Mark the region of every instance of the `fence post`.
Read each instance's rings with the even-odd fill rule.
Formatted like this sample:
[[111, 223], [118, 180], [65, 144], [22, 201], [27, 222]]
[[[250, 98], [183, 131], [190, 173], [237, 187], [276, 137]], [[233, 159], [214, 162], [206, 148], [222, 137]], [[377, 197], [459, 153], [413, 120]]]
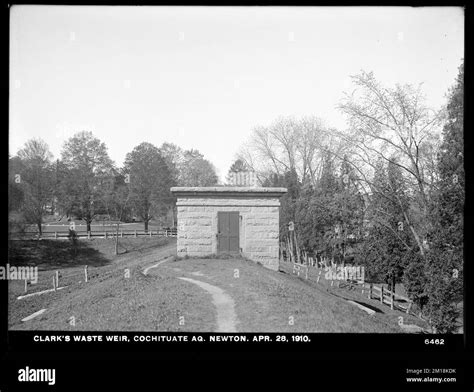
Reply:
[[87, 284], [88, 280], [88, 266], [86, 265], [84, 270], [85, 276], [85, 281]]
[[369, 286], [368, 295], [368, 299], [371, 299], [372, 295], [372, 283], [370, 283]]
[[413, 303], [412, 300], [407, 307], [406, 313], [409, 314], [409, 312]]
[[107, 231], [105, 231], [105, 239], [107, 239]]
[[88, 231], [87, 234], [87, 238], [90, 239], [91, 237], [91, 231]]
[[150, 230], [149, 235], [151, 238], [152, 236], [152, 230]]
[[123, 231], [120, 232], [120, 237], [123, 238]]
[[55, 272], [56, 283], [56, 287], [59, 287], [59, 272], [57, 269]]
[[296, 259], [297, 263], [301, 264], [302, 262], [301, 257], [301, 253], [300, 249], [298, 245], [296, 234], [294, 231], [295, 248], [296, 254]]
[[27, 293], [28, 286], [28, 282], [27, 279], [25, 279], [24, 292]]
[[384, 290], [383, 284], [381, 287], [380, 296], [380, 301], [383, 305]]
[[169, 230], [165, 229], [165, 237], [168, 237], [168, 231]]
[[53, 276], [53, 288], [55, 292], [57, 290], [56, 283], [56, 279], [54, 275]]
[[56, 240], [57, 238], [57, 233], [55, 230], [54, 237]]
[[393, 311], [394, 307], [394, 293], [392, 289], [391, 294], [391, 302], [390, 300], [391, 304], [391, 308]]

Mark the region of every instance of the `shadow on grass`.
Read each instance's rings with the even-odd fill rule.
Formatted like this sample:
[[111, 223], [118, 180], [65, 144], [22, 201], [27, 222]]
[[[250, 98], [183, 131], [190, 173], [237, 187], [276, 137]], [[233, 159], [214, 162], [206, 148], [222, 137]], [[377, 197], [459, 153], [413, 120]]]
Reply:
[[17, 241], [9, 241], [9, 247], [8, 262], [12, 265], [33, 265], [48, 269], [51, 267], [69, 268], [84, 265], [95, 267], [103, 266], [111, 262], [99, 249], [93, 248], [89, 242], [78, 241], [74, 247], [70, 241], [56, 240], [44, 240], [38, 241], [33, 240]]
[[366, 303], [362, 301], [351, 300], [356, 303], [357, 303], [378, 313], [384, 314], [384, 312], [378, 308], [372, 305]]
[[120, 254], [125, 254], [133, 252], [141, 253], [149, 250], [175, 242], [175, 239], [171, 237], [152, 237], [151, 239], [147, 238], [128, 238], [120, 239], [118, 249]]

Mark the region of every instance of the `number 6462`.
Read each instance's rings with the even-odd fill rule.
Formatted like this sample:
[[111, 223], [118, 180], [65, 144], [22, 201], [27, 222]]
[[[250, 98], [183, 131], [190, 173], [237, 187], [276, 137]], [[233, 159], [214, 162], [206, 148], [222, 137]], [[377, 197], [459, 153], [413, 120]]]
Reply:
[[444, 345], [444, 339], [425, 339], [424, 343], [427, 345]]

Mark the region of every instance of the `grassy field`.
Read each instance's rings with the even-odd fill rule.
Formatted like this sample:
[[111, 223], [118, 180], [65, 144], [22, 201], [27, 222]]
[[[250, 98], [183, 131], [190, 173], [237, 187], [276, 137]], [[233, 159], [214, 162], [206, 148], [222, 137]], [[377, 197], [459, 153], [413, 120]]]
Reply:
[[[319, 269], [314, 267], [309, 267], [308, 281], [304, 280], [307, 284], [324, 289], [331, 293], [335, 296], [339, 296], [348, 300], [352, 300], [361, 304], [371, 309], [376, 311], [378, 315], [383, 314], [387, 316], [391, 322], [401, 316], [404, 320], [405, 324], [417, 325], [428, 330], [428, 323], [413, 315], [414, 314], [419, 314], [420, 310], [416, 305], [412, 305], [410, 315], [397, 309], [391, 310], [389, 306], [381, 304], [379, 300], [374, 298], [368, 299], [366, 288], [362, 294], [360, 285], [357, 289], [339, 288], [335, 283], [334, 287], [330, 285], [331, 281], [327, 281], [322, 277], [317, 284], [317, 280]], [[458, 328], [457, 333], [463, 333], [464, 329], [463, 324], [463, 302], [457, 304], [457, 307], [461, 309], [460, 314], [457, 320]], [[403, 284], [396, 284], [395, 291], [397, 295], [408, 297]], [[292, 272], [292, 264], [283, 262], [279, 264], [281, 270], [291, 274]], [[399, 304], [406, 307], [408, 303], [396, 299], [395, 304]], [[383, 286], [388, 289], [388, 285], [380, 282], [370, 282], [379, 286]], [[324, 276], [324, 269], [321, 275]]]
[[[21, 282], [9, 282], [9, 329], [56, 330], [179, 331], [213, 332], [216, 327], [216, 309], [211, 300], [211, 295], [202, 289], [178, 278], [190, 278], [219, 287], [234, 300], [237, 319], [236, 329], [240, 332], [358, 332], [391, 333], [401, 332], [397, 324], [398, 317], [405, 314], [382, 306], [375, 315], [369, 316], [361, 310], [347, 302], [342, 293], [297, 277], [283, 264], [281, 272], [270, 271], [253, 262], [241, 258], [172, 259], [153, 269], [145, 276], [140, 272], [146, 267], [176, 253], [175, 239], [165, 238], [139, 239], [123, 240], [124, 251], [118, 256], [113, 256], [113, 240], [101, 240], [83, 241], [84, 248], [73, 257], [71, 250], [61, 246], [57, 241], [50, 244], [42, 241], [12, 245], [18, 247], [11, 250], [11, 260], [17, 264], [34, 263], [38, 265], [48, 288], [52, 286], [51, 282], [53, 270], [60, 269], [64, 276], [78, 274], [71, 282], [62, 277], [63, 284], [69, 283], [65, 289], [55, 292], [18, 300], [17, 296], [22, 294], [23, 288]], [[28, 322], [21, 322], [21, 319], [43, 308], [48, 309], [42, 315]], [[87, 284], [82, 277], [85, 263], [90, 266], [91, 279]], [[418, 323], [418, 319], [407, 316], [405, 323]], [[131, 272], [128, 278], [124, 272], [127, 268]], [[73, 316], [76, 325], [70, 325]]]
[[239, 320], [238, 330], [244, 332], [361, 332], [384, 333], [400, 332], [397, 322], [400, 315], [404, 315], [405, 323], [417, 323], [421, 321], [412, 316], [406, 316], [400, 312], [387, 309], [379, 309], [375, 316], [370, 316], [351, 304], [335, 292], [327, 291], [325, 286], [315, 285], [293, 275], [283, 267], [281, 272], [270, 271], [253, 262], [241, 259], [192, 259], [164, 264], [157, 274], [169, 273], [170, 268], [182, 276], [192, 277], [217, 286], [225, 290], [236, 301], [236, 310]]
[[[163, 258], [174, 255], [176, 250], [176, 240], [169, 238], [158, 238], [154, 239], [130, 239], [134, 247], [127, 252], [116, 257], [106, 253], [110, 246], [103, 240], [93, 245], [108, 263], [91, 268], [91, 280], [87, 283], [78, 279], [65, 289], [55, 292], [18, 300], [17, 296], [22, 294], [22, 283], [14, 281], [9, 282], [9, 329], [60, 330], [121, 330], [163, 331], [184, 329], [179, 324], [184, 309], [188, 309], [187, 315], [195, 314], [189, 318], [200, 321], [194, 327], [203, 331], [212, 330], [212, 319], [207, 323], [198, 316], [204, 314], [212, 314], [212, 305], [198, 288], [190, 287], [184, 291], [172, 287], [180, 282], [172, 277], [151, 278], [141, 275], [141, 269]], [[48, 310], [44, 315], [28, 323], [22, 323], [21, 319], [43, 308]], [[83, 268], [77, 264], [63, 264], [65, 273], [82, 272]], [[58, 266], [47, 263], [42, 266], [42, 273], [52, 277], [52, 270]], [[75, 317], [75, 325], [70, 325], [71, 317]], [[130, 277], [126, 277], [125, 269], [130, 270]]]
[[[119, 255], [115, 255], [114, 239], [101, 239], [79, 240], [75, 250], [68, 241], [45, 240], [39, 241], [9, 241], [8, 264], [18, 266], [36, 266], [38, 270], [38, 283], [29, 285], [28, 293], [49, 289], [53, 287], [52, 279], [56, 271], [60, 272], [59, 286], [69, 285], [72, 289], [85, 280], [84, 267], [88, 265], [88, 273], [91, 279], [100, 274], [107, 274], [116, 269], [118, 265], [125, 264], [130, 265], [132, 260], [139, 256], [145, 256], [168, 245], [172, 253], [175, 247], [175, 240], [170, 238], [154, 237], [150, 238], [125, 238], [119, 240]], [[12, 298], [24, 294], [24, 281], [14, 281], [9, 281], [9, 293]], [[41, 297], [50, 297], [51, 293]]]
[[[400, 317], [403, 317], [404, 324], [416, 325], [424, 328], [428, 328], [427, 323], [413, 315], [401, 311], [396, 309], [392, 310], [389, 306], [380, 303], [376, 298], [368, 299], [366, 289], [363, 294], [360, 288], [356, 289], [340, 288], [337, 285], [331, 286], [331, 281], [325, 280], [323, 276], [317, 283], [317, 278], [319, 271], [317, 268], [309, 268], [308, 280], [304, 279], [302, 275], [299, 279], [307, 285], [316, 289], [330, 294], [334, 297], [344, 300], [352, 300], [376, 312], [373, 317], [383, 323], [396, 326]], [[292, 274], [292, 267], [291, 263], [280, 263], [280, 269], [287, 274]], [[402, 285], [396, 285], [396, 292], [400, 295], [405, 295], [404, 289]]]

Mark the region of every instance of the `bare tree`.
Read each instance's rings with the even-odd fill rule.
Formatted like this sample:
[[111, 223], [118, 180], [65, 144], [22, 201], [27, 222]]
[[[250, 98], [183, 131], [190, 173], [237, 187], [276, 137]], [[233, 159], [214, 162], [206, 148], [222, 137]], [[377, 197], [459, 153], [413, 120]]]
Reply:
[[[398, 85], [394, 88], [387, 88], [380, 85], [372, 73], [363, 72], [352, 79], [357, 88], [350, 94], [346, 94], [338, 108], [348, 117], [349, 127], [348, 132], [339, 132], [338, 136], [351, 146], [351, 163], [359, 173], [361, 182], [370, 183], [370, 178], [377, 160], [382, 160], [398, 166], [401, 170], [410, 189], [412, 200], [418, 207], [416, 212], [404, 208], [404, 218], [413, 235], [422, 255], [424, 254], [423, 236], [428, 231], [424, 224], [428, 215], [430, 199], [430, 190], [434, 183], [435, 153], [440, 134], [441, 114], [424, 106], [424, 98], [420, 85], [417, 89], [410, 85]], [[387, 195], [389, 199], [397, 195]]]
[[308, 181], [315, 185], [322, 170], [323, 152], [328, 149], [340, 150], [341, 139], [336, 138], [332, 135], [331, 130], [327, 129], [319, 118], [312, 116], [308, 116], [298, 119], [291, 117], [281, 117], [269, 126], [259, 126], [254, 129], [249, 141], [240, 149], [237, 158], [245, 162], [247, 166], [256, 172], [258, 178], [262, 183], [272, 173], [279, 175], [295, 170], [299, 178], [303, 183]]

